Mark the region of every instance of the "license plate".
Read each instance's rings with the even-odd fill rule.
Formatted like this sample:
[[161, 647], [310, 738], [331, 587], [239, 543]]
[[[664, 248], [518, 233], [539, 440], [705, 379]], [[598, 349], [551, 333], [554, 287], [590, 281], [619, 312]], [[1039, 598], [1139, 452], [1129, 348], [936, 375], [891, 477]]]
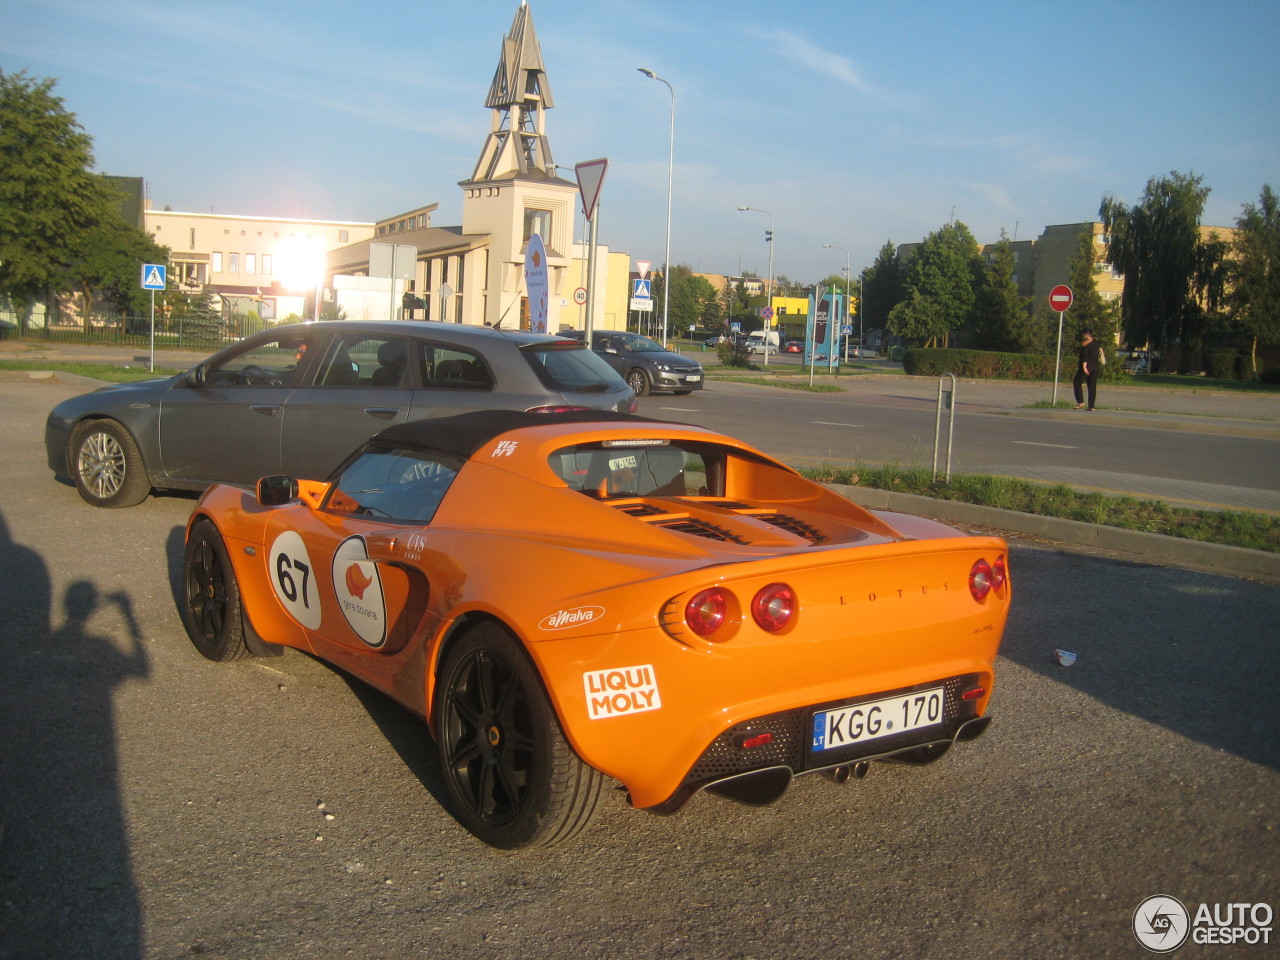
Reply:
[[935, 688], [883, 699], [844, 706], [817, 712], [813, 717], [813, 733], [812, 748], [815, 752], [850, 746], [885, 737], [921, 729], [943, 723], [944, 688]]
[[702, 378], [701, 375], [689, 375], [685, 377], [685, 381], [691, 383], [696, 382], [700, 382]]

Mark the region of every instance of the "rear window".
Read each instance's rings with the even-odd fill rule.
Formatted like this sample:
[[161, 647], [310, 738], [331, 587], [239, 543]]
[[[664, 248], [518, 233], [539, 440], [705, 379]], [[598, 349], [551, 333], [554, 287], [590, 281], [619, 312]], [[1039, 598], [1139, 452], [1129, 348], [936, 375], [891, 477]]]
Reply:
[[609, 365], [580, 342], [561, 341], [531, 344], [521, 348], [521, 353], [547, 387], [561, 391], [589, 393], [602, 393], [625, 387], [625, 383]]
[[722, 450], [701, 445], [680, 445], [664, 441], [645, 441], [630, 444], [620, 441], [573, 446], [556, 451], [549, 459], [550, 466], [569, 487], [594, 498], [604, 499], [652, 496], [723, 496], [725, 456]]

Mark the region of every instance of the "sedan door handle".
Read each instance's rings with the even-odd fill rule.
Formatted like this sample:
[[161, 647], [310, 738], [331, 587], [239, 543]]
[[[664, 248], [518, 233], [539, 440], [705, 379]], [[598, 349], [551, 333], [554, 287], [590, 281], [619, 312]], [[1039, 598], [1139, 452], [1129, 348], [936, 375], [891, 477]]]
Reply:
[[399, 412], [398, 408], [382, 407], [365, 408], [365, 413], [371, 416], [384, 420], [390, 420], [397, 416]]
[[272, 416], [281, 409], [281, 404], [251, 404], [251, 410], [264, 415]]

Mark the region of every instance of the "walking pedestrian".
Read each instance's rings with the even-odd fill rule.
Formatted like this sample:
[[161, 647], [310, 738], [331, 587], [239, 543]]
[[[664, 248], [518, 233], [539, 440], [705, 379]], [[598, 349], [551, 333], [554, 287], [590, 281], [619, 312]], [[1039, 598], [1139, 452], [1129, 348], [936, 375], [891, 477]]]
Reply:
[[1078, 367], [1073, 380], [1073, 385], [1076, 402], [1075, 409], [1085, 408], [1085, 394], [1083, 388], [1087, 384], [1088, 411], [1094, 411], [1096, 402], [1097, 382], [1101, 364], [1101, 346], [1093, 337], [1091, 331], [1083, 331], [1082, 341], [1078, 354]]

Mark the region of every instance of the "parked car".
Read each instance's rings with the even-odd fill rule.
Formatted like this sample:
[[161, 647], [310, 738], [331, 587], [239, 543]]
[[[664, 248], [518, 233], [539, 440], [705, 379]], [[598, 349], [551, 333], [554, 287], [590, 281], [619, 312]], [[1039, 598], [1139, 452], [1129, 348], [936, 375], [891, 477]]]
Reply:
[[967, 536], [934, 521], [868, 511], [740, 441], [702, 428], [604, 413], [533, 414], [492, 411], [393, 425], [370, 439], [323, 481], [308, 476], [263, 478], [256, 491], [215, 484], [195, 506], [187, 527], [179, 605], [190, 639], [202, 655], [217, 662], [299, 648], [365, 681], [427, 720], [435, 739], [445, 793], [457, 819], [478, 838], [500, 849], [552, 844], [584, 829], [611, 780], [620, 783], [635, 808], [670, 814], [703, 790], [756, 806], [779, 798], [796, 776], [822, 773], [839, 783], [865, 773], [873, 760], [924, 765], [986, 729], [995, 660], [1011, 602], [1006, 543], [997, 536]]
[[247, 338], [177, 377], [111, 386], [59, 403], [48, 416], [45, 437], [48, 464], [57, 476], [71, 479], [87, 503], [106, 508], [139, 504], [153, 488], [201, 489], [216, 481], [251, 484], [264, 475], [324, 476], [349, 449], [389, 424], [491, 408], [545, 412], [590, 409], [627, 413], [635, 411], [635, 393], [608, 364], [571, 338], [417, 321], [385, 323], [343, 321], [284, 326]]
[[[649, 338], [636, 333], [611, 331], [594, 331], [592, 338], [592, 350], [622, 376], [638, 396], [645, 396], [655, 390], [668, 390], [678, 395], [685, 395], [704, 386], [704, 370], [697, 361], [667, 350], [663, 346]], [[584, 338], [584, 333], [576, 332], [573, 336]]]
[[793, 340], [786, 340], [783, 347], [783, 352], [788, 353], [804, 353], [804, 342], [801, 340]]

